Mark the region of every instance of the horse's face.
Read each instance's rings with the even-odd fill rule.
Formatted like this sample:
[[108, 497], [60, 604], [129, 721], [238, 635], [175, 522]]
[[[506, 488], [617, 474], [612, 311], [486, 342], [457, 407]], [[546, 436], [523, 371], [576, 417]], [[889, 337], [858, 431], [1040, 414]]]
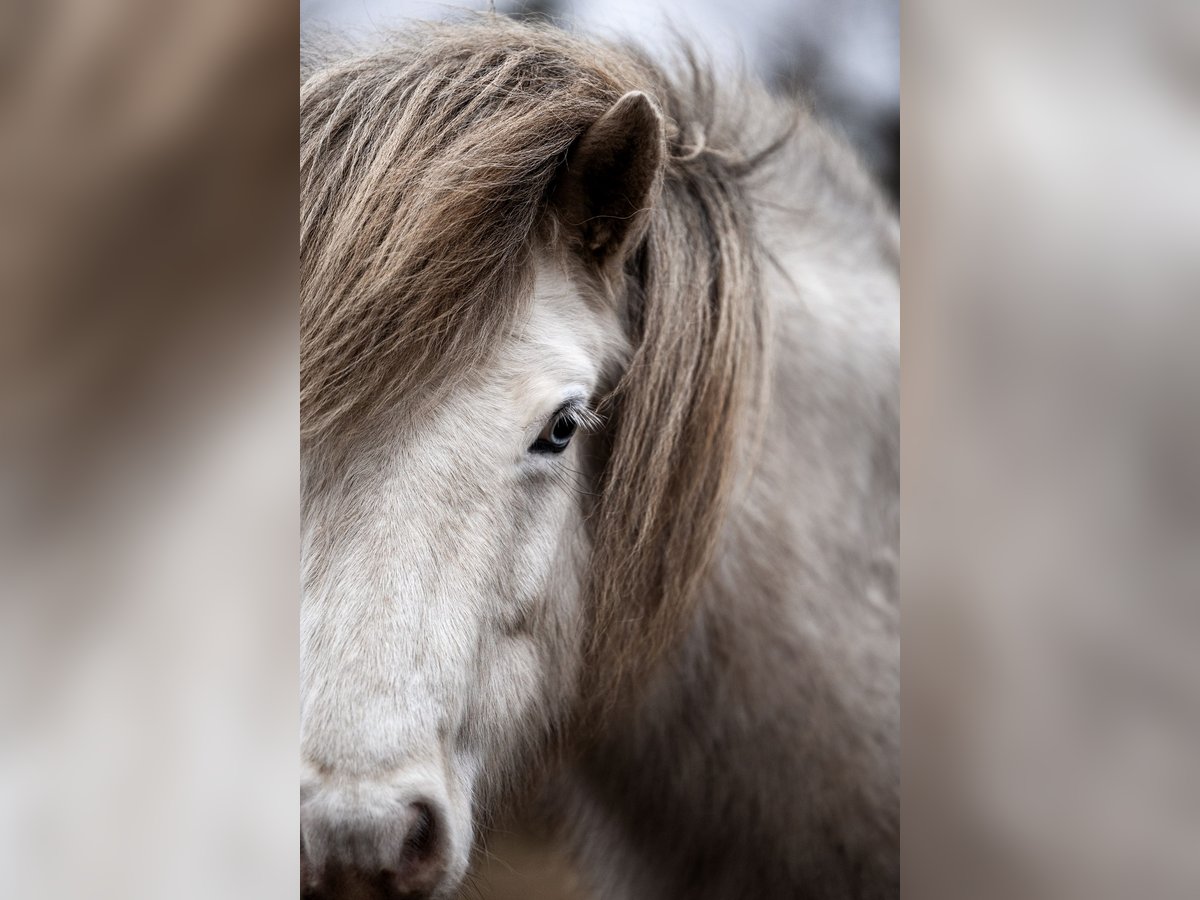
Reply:
[[[615, 280], [659, 186], [665, 148], [662, 118], [646, 94], [631, 91], [588, 127], [574, 145], [547, 209], [552, 241], [538, 256], [523, 312], [479, 363], [460, 359], [461, 374], [428, 398], [399, 403], [339, 441], [336, 454], [306, 448], [303, 471], [303, 595], [301, 615], [301, 889], [311, 897], [443, 898], [454, 891], [466, 870], [477, 814], [505, 783], [531, 773], [539, 747], [577, 700], [588, 621], [583, 606], [592, 554], [588, 521], [608, 440], [591, 408], [616, 383], [631, 352]], [[454, 324], [438, 318], [417, 327], [452, 328]], [[529, 189], [540, 202], [548, 185], [537, 182]]]
[[464, 874], [472, 837], [472, 799], [519, 764], [531, 742], [570, 699], [578, 672], [582, 638], [581, 592], [589, 551], [585, 525], [589, 434], [596, 427], [590, 405], [604, 377], [624, 352], [615, 313], [579, 289], [561, 262], [539, 264], [529, 316], [483, 370], [468, 371], [428, 415], [395, 410], [339, 462], [305, 458], [304, 591], [301, 620], [302, 676], [302, 828], [304, 880], [328, 893], [370, 882], [381, 896], [441, 896]]

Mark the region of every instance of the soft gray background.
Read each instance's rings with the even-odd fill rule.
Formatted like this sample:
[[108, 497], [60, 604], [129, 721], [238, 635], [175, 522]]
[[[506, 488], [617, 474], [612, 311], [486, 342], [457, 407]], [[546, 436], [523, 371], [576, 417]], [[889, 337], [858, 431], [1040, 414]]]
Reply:
[[[652, 49], [667, 49], [677, 33], [702, 46], [720, 63], [745, 64], [775, 89], [808, 96], [827, 119], [850, 138], [880, 182], [897, 199], [899, 188], [899, 8], [896, 0], [609, 0], [496, 0], [498, 13], [545, 16], [567, 27], [612, 36], [627, 36]], [[486, 9], [486, 0], [435, 2], [428, 0], [301, 0], [302, 28], [325, 22], [339, 28], [370, 29], [398, 24], [406, 18], [441, 18], [459, 9]]]

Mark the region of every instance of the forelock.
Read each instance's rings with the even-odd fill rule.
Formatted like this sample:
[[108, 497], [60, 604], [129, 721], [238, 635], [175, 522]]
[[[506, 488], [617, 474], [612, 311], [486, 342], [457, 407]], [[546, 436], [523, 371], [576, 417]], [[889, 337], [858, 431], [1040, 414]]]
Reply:
[[631, 83], [645, 82], [646, 74], [632, 57], [555, 31], [489, 19], [468, 24], [420, 26], [389, 38], [384, 48], [325, 60], [309, 48], [300, 99], [301, 429], [306, 442], [348, 432], [381, 407], [401, 400], [416, 405], [459, 371], [483, 361], [514, 322], [529, 295], [533, 251], [544, 234], [549, 187], [570, 146]]

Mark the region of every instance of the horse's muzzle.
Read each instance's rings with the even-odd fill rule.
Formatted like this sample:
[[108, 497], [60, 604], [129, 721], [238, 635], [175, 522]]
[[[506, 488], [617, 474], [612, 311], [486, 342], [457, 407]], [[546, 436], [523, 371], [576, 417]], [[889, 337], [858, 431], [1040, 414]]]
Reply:
[[453, 862], [447, 808], [429, 794], [398, 793], [380, 786], [331, 792], [301, 806], [301, 897], [305, 900], [369, 900], [418, 900], [441, 897], [451, 888]]

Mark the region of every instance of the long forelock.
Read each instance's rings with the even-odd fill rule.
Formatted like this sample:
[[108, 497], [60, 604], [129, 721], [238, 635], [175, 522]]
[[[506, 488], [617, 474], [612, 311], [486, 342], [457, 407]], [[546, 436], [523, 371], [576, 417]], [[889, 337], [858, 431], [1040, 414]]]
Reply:
[[308, 76], [301, 90], [301, 428], [306, 441], [349, 431], [373, 412], [402, 398], [408, 404], [463, 369], [483, 361], [519, 315], [529, 295], [533, 250], [544, 233], [549, 189], [571, 143], [632, 83], [647, 77], [635, 60], [554, 31], [489, 21], [466, 25], [426, 26], [393, 37], [384, 49], [319, 64], [306, 54]]

